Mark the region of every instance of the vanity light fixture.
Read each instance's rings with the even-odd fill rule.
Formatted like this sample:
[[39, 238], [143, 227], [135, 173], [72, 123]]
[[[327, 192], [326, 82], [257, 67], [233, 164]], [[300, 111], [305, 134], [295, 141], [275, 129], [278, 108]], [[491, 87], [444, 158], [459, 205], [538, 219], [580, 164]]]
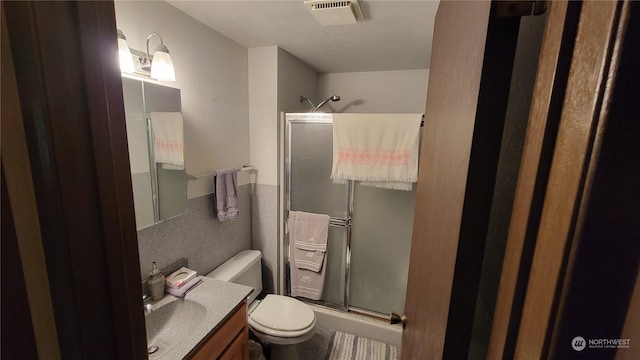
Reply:
[[117, 33], [118, 45], [119, 56], [120, 68], [122, 72], [134, 73], [134, 64], [131, 52], [126, 41], [126, 37], [120, 29], [117, 29]]
[[[147, 37], [146, 46], [146, 52], [130, 49], [127, 44], [125, 36], [122, 31], [118, 29], [118, 45], [121, 71], [150, 77], [156, 80], [167, 81], [175, 81], [175, 72], [168, 48], [164, 44], [161, 36], [157, 33], [152, 33]], [[149, 41], [153, 36], [157, 36], [160, 40], [160, 44], [156, 48], [155, 52], [151, 56], [149, 50]]]
[[[157, 80], [168, 81], [175, 81], [175, 73], [174, 69], [168, 48], [163, 43], [161, 36], [157, 33], [152, 33], [147, 37], [146, 48], [148, 61], [143, 62], [142, 65], [143, 69], [150, 68], [151, 77]], [[149, 56], [149, 41], [154, 35], [160, 38], [160, 43], [157, 47], [153, 57]]]

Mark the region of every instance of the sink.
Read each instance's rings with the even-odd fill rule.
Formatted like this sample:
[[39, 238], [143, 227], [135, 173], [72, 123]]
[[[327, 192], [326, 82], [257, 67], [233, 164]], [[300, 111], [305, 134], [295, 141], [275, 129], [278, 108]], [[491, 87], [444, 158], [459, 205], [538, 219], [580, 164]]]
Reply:
[[149, 359], [158, 359], [171, 350], [191, 333], [203, 320], [207, 312], [206, 308], [201, 303], [186, 299], [177, 299], [161, 306], [156, 306], [157, 309], [145, 315], [145, 322], [147, 333], [147, 341], [149, 352]]

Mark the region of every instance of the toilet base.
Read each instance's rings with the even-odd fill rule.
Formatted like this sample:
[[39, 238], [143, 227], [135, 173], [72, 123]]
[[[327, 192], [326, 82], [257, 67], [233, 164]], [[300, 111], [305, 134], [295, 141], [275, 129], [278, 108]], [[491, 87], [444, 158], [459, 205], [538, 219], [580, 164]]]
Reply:
[[249, 326], [252, 333], [259, 339], [263, 342], [273, 345], [294, 345], [305, 341], [311, 338], [315, 333], [315, 328], [311, 329], [310, 331], [305, 334], [301, 336], [289, 338], [272, 336], [258, 331]]

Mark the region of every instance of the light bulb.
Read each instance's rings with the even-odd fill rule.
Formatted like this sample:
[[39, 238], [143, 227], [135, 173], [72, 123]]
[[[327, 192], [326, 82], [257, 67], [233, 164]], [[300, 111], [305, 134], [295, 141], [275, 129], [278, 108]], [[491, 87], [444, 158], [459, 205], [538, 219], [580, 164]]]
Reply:
[[134, 73], [134, 65], [131, 53], [126, 41], [126, 39], [120, 30], [118, 30], [118, 42], [119, 60], [121, 72]]
[[157, 80], [166, 81], [175, 81], [175, 74], [173, 64], [168, 51], [163, 51], [166, 47], [162, 50], [159, 49], [154, 53], [151, 68], [151, 77]]

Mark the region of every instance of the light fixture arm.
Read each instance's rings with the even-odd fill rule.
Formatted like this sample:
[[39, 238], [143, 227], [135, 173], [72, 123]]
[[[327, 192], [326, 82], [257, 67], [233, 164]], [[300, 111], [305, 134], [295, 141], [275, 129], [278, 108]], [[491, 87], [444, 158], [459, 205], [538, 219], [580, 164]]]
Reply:
[[149, 42], [152, 36], [158, 36], [160, 40], [160, 44], [159, 46], [166, 48], [166, 46], [164, 46], [162, 38], [159, 34], [154, 32], [149, 35], [148, 36], [146, 42], [146, 46], [147, 58], [150, 59], [151, 59], [150, 53], [149, 50]]
[[147, 38], [146, 45], [146, 53], [148, 61], [147, 63], [145, 60], [145, 67], [151, 67], [151, 64], [152, 58], [150, 54], [149, 47], [149, 42], [151, 38], [155, 35], [156, 36], [160, 39], [160, 43], [157, 48], [157, 50], [165, 52], [169, 54], [170, 53], [168, 49], [164, 44], [161, 36], [157, 33], [153, 32], [153, 33], [149, 34]]

